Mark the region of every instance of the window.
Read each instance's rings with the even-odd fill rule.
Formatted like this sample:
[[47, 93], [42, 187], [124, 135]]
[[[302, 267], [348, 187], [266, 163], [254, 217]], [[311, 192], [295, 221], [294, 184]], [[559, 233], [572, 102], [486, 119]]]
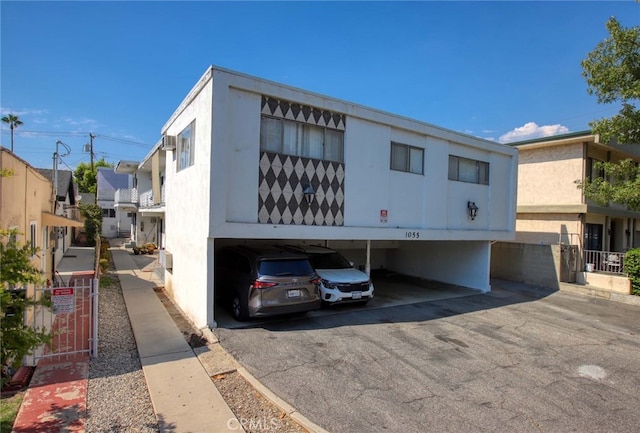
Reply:
[[598, 178], [604, 178], [605, 174], [603, 167], [598, 168], [597, 169], [595, 165], [602, 162], [590, 157], [587, 160], [587, 165], [586, 169], [587, 171], [586, 176], [591, 180]]
[[103, 218], [115, 218], [116, 216], [116, 214], [115, 209], [102, 208], [102, 214]]
[[32, 256], [36, 254], [37, 250], [37, 229], [36, 231], [37, 223], [35, 222], [31, 222], [30, 225], [30, 236], [29, 240], [31, 249], [31, 254]]
[[343, 162], [344, 132], [314, 125], [297, 122], [289, 120], [263, 116], [261, 120], [260, 143], [260, 149], [264, 151], [293, 155], [311, 158]]
[[391, 142], [391, 169], [394, 170], [408, 172], [418, 174], [424, 174], [423, 169], [424, 149], [403, 144]]
[[589, 250], [602, 251], [602, 243], [603, 225], [599, 224], [593, 224], [588, 223], [585, 224], [584, 241], [584, 249]]
[[177, 171], [179, 171], [194, 164], [195, 131], [195, 119], [178, 135], [177, 142]]
[[490, 163], [451, 155], [449, 157], [449, 167], [448, 176], [449, 180], [480, 184], [485, 185], [489, 185], [489, 164]]
[[17, 244], [19, 236], [18, 227], [16, 226], [11, 226], [13, 227], [9, 227], [7, 238], [8, 242], [12, 244]]

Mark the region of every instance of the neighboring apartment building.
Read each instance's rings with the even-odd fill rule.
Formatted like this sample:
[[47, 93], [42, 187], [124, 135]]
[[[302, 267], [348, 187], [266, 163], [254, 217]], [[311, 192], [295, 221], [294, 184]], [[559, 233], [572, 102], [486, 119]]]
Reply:
[[130, 183], [130, 179], [128, 175], [116, 173], [113, 168], [107, 167], [97, 167], [97, 190], [96, 203], [102, 210], [102, 236], [109, 238], [114, 238], [120, 236], [128, 236], [130, 231], [132, 218], [130, 213], [121, 210], [116, 207], [114, 202], [116, 190], [129, 187]]
[[[562, 281], [588, 282], [594, 279], [594, 275], [585, 274], [584, 270], [614, 274], [622, 273], [624, 252], [631, 248], [640, 247], [640, 214], [618, 205], [600, 206], [588, 201], [576, 182], [600, 176], [594, 169], [595, 161], [609, 161], [616, 162], [629, 157], [640, 164], [640, 146], [601, 143], [598, 136], [586, 131], [510, 144], [519, 150], [516, 242], [525, 245], [556, 245], [560, 253], [566, 253], [573, 248], [576, 252], [575, 260], [559, 257], [553, 259], [564, 267], [569, 266], [564, 273], [557, 267], [557, 277]], [[498, 263], [505, 265], [509, 257], [514, 258], [513, 250], [496, 256], [501, 258]], [[510, 263], [512, 270], [528, 265]], [[539, 270], [532, 267], [536, 273], [540, 274]]]
[[[162, 142], [160, 140], [140, 163], [132, 161], [119, 161], [114, 172], [129, 176], [130, 182], [128, 187], [119, 189], [115, 195], [115, 209], [123, 212], [127, 212], [132, 216], [129, 235], [130, 239], [137, 245], [152, 243], [156, 245], [159, 249], [163, 248], [165, 241], [165, 227], [164, 223], [165, 203], [165, 175], [166, 153]], [[165, 256], [161, 251], [161, 262], [165, 264]]]
[[20, 233], [17, 241], [21, 244], [30, 243], [35, 248], [31, 263], [42, 271], [44, 278], [51, 280], [55, 277], [55, 267], [71, 244], [73, 228], [82, 227], [82, 223], [78, 221], [78, 215], [75, 206], [75, 197], [72, 179], [65, 173], [59, 173], [57, 190], [53, 188], [52, 179], [56, 178], [52, 170], [37, 169], [4, 147], [0, 147], [0, 168], [8, 174], [0, 178], [0, 229], [15, 229]]
[[221, 246], [238, 243], [320, 243], [338, 249], [366, 270], [383, 268], [397, 273], [490, 291], [490, 243], [495, 240], [513, 240], [515, 232], [517, 149], [462, 134], [418, 121], [212, 66], [207, 70], [162, 129], [166, 161], [166, 257], [165, 287], [197, 326], [215, 326], [214, 307], [215, 280], [214, 257]]

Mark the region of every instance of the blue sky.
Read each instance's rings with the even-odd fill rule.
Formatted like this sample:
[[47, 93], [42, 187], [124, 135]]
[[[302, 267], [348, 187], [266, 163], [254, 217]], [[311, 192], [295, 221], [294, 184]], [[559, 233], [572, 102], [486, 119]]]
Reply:
[[[15, 114], [25, 123], [15, 131], [15, 152], [36, 167], [50, 168], [57, 139], [70, 146], [71, 153], [62, 159], [70, 169], [90, 158], [81, 148], [96, 133], [94, 152], [108, 161], [141, 160], [159, 139], [160, 129], [210, 64], [222, 67], [408, 117], [475, 136], [503, 142], [588, 129], [588, 121], [615, 113], [619, 107], [598, 105], [594, 96], [588, 96], [580, 62], [607, 34], [604, 22], [613, 15], [626, 27], [640, 25], [640, 3], [625, 1], [522, 2], [518, 1], [482, 2], [167, 2], [60, 2], [0, 1], [0, 111]], [[10, 148], [10, 133], [3, 123], [0, 138], [2, 145]]]

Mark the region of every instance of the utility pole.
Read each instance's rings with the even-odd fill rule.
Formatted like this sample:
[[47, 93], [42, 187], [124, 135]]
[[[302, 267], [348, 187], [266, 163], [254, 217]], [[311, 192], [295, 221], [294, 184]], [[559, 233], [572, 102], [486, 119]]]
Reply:
[[93, 142], [95, 135], [91, 133], [90, 134], [90, 153], [91, 169], [92, 173], [94, 169], [94, 161]]
[[[89, 135], [90, 139], [90, 143], [84, 145], [84, 150], [82, 151], [86, 152], [89, 151], [90, 155], [90, 166], [91, 174], [95, 173], [94, 172], [94, 160], [93, 141], [96, 136], [92, 133], [90, 131]], [[97, 204], [97, 189], [94, 195], [94, 204]]]

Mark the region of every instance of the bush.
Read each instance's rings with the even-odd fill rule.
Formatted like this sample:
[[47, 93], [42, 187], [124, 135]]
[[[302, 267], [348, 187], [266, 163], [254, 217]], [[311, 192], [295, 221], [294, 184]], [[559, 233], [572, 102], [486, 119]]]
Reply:
[[636, 248], [628, 251], [625, 255], [624, 261], [625, 271], [631, 281], [632, 288], [631, 289], [631, 293], [634, 295], [640, 296], [640, 248]]
[[103, 258], [99, 260], [99, 264], [101, 273], [105, 273], [109, 268], [110, 263], [108, 259], [105, 259]]
[[24, 324], [24, 313], [29, 306], [37, 303], [47, 305], [45, 298], [36, 302], [26, 295], [25, 284], [42, 284], [42, 278], [39, 270], [31, 262], [31, 257], [34, 252], [30, 244], [18, 245], [15, 240], [18, 231], [12, 230], [0, 230], [0, 334], [2, 342], [0, 348], [1, 383], [3, 386], [10, 380], [14, 370], [19, 367], [24, 356], [32, 353], [35, 348], [51, 341], [51, 333], [45, 329], [35, 329]]

